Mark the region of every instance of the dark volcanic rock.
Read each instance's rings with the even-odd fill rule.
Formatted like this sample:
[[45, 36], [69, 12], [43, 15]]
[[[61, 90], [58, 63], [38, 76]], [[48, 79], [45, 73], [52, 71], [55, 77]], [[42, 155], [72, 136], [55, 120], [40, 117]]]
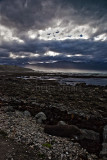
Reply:
[[103, 134], [103, 138], [102, 151], [100, 152], [100, 156], [103, 157], [105, 157], [107, 160], [107, 124], [104, 128]]
[[87, 139], [97, 141], [101, 140], [100, 139], [100, 137], [99, 133], [95, 132], [91, 130], [81, 129], [82, 135], [81, 139]]
[[100, 141], [100, 137], [99, 133], [92, 131], [93, 130], [79, 129], [77, 126], [73, 125], [46, 125], [44, 129], [44, 132], [54, 136], [58, 136], [63, 137], [72, 138], [76, 141], [80, 143], [83, 148], [87, 149], [88, 152], [96, 154], [95, 153], [98, 155], [100, 151], [101, 147]]
[[87, 149], [87, 151], [91, 153], [95, 153], [99, 154], [101, 147], [100, 138], [100, 134], [96, 132], [91, 130], [81, 129], [82, 134], [83, 135], [79, 137], [80, 139], [78, 141], [81, 145], [83, 148]]
[[103, 147], [101, 153], [100, 151], [100, 156], [105, 158], [107, 160], [107, 143], [103, 143], [102, 145]]
[[73, 125], [51, 125], [53, 126], [49, 125], [46, 125], [44, 129], [44, 132], [50, 134], [54, 136], [66, 137], [73, 138], [76, 136], [80, 136], [81, 134], [81, 132], [79, 128]]

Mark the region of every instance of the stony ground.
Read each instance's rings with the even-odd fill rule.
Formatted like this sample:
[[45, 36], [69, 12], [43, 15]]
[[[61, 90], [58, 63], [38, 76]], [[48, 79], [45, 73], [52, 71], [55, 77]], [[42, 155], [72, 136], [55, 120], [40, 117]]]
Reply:
[[[55, 159], [60, 160], [60, 159], [64, 160], [68, 159], [75, 160], [91, 160], [93, 159], [93, 155], [88, 154], [88, 152], [84, 149], [77, 143], [73, 143], [71, 139], [57, 137], [45, 134], [43, 130], [43, 126], [38, 125], [35, 120], [31, 117], [27, 117], [22, 115], [22, 113], [18, 111], [6, 113], [4, 113], [3, 108], [1, 108], [0, 113], [0, 126], [1, 134], [8, 138], [13, 140], [16, 142], [23, 144], [22, 149], [24, 149], [23, 152], [20, 152], [20, 148], [18, 151], [18, 143], [16, 146], [14, 143], [12, 144], [11, 140], [3, 139], [2, 143], [1, 144], [3, 149], [3, 144], [4, 146], [7, 144], [6, 148], [1, 150], [1, 152], [2, 156], [5, 151], [8, 160], [11, 156], [11, 159], [16, 159], [16, 157], [14, 157], [14, 153], [16, 153], [16, 151], [20, 153], [19, 155], [19, 159], [24, 159], [24, 156], [28, 158], [30, 158], [29, 157], [29, 149], [24, 148], [24, 146], [28, 146], [33, 149], [32, 150], [37, 152], [38, 157], [40, 156], [42, 157], [43, 155], [43, 159]], [[35, 159], [36, 160], [36, 157], [33, 156], [33, 155], [37, 156], [36, 155], [33, 151], [33, 154], [31, 157], [31, 159]], [[12, 146], [14, 148], [15, 145], [15, 151], [13, 152], [12, 150]], [[27, 156], [26, 152], [27, 150], [28, 154]], [[10, 147], [8, 145], [9, 143]], [[95, 154], [94, 157], [96, 157]], [[22, 155], [22, 158], [20, 158], [21, 157]]]
[[14, 143], [13, 139], [10, 139], [6, 137], [6, 133], [2, 131], [2, 133], [0, 130], [0, 159], [3, 160], [30, 160], [30, 159], [34, 160], [43, 159], [39, 156], [39, 152], [32, 150], [33, 149], [29, 147], [15, 142]]
[[[30, 160], [42, 159], [63, 160], [84, 160], [99, 159], [98, 157], [101, 150], [101, 145], [103, 141], [102, 135], [104, 126], [107, 124], [107, 87], [94, 86], [78, 85], [75, 87], [65, 85], [61, 85], [56, 81], [41, 80], [29, 79], [20, 79], [16, 78], [21, 74], [2, 74], [0, 78], [0, 139], [1, 143], [0, 152], [1, 160], [7, 159], [8, 160], [24, 160], [24, 158]], [[89, 147], [85, 140], [81, 145], [72, 139], [68, 138], [63, 138], [49, 135], [44, 132], [44, 125], [47, 124], [54, 125], [52, 124], [57, 124], [59, 120], [64, 120], [68, 124], [73, 124], [77, 126], [82, 129], [92, 130], [100, 134], [100, 141], [98, 146], [92, 140]], [[40, 125], [36, 123], [34, 116], [42, 111], [47, 115], [47, 119], [44, 124]], [[31, 114], [31, 116], [24, 116], [23, 111], [28, 110]], [[32, 76], [46, 76], [39, 73]], [[89, 151], [90, 153], [86, 152]], [[11, 149], [14, 148], [14, 150]]]

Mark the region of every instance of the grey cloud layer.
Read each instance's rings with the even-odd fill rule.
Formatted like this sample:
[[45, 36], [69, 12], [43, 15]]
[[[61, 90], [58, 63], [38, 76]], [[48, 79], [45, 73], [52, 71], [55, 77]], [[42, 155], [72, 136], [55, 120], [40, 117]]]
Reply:
[[73, 0], [45, 0], [47, 1], [41, 0], [13, 0], [15, 1], [7, 0], [2, 0], [0, 3], [0, 7], [1, 23], [9, 27], [13, 27], [20, 31], [26, 31], [30, 29], [45, 29], [46, 27], [55, 25], [54, 22], [55, 19], [61, 19], [62, 21], [61, 26], [65, 26], [71, 22], [72, 21], [74, 25], [79, 25], [88, 24], [94, 27], [98, 27], [97, 35], [107, 31], [106, 29], [107, 23], [107, 1], [105, 0], [77, 0], [79, 1]]
[[[13, 27], [15, 28], [23, 31], [25, 30], [34, 28], [39, 29], [44, 28], [49, 25], [49, 20], [52, 19], [54, 13], [54, 9], [52, 12], [52, 8], [50, 4], [47, 9], [47, 4], [45, 7], [43, 4], [41, 0], [13, 0], [15, 1], [7, 0], [3, 0], [5, 1], [1, 1], [0, 6], [1, 20], [3, 25]], [[48, 1], [47, 2], [49, 5]]]
[[[91, 39], [97, 36], [103, 34], [107, 35], [107, 0], [50, 0], [0, 0], [0, 24], [8, 28], [13, 29], [13, 36], [23, 39], [24, 43], [20, 43], [14, 40], [8, 41], [4, 40], [4, 36], [0, 36], [0, 63], [7, 63], [5, 62], [12, 63], [27, 63], [28, 61], [32, 61], [61, 60], [67, 60], [69, 59], [73, 61], [75, 60], [88, 61], [107, 61], [107, 41], [94, 41]], [[64, 36], [64, 32], [70, 33], [74, 29], [77, 27], [77, 30], [79, 30], [78, 27], [84, 25], [90, 25], [89, 31], [86, 30], [88, 35], [89, 35], [89, 39], [87, 40], [80, 39], [76, 40], [66, 40], [60, 41], [56, 40], [40, 40], [39, 37], [33, 40], [29, 38], [27, 34], [29, 30], [34, 30], [38, 33], [40, 29], [44, 30], [49, 27], [55, 28], [57, 24], [55, 23], [60, 19], [60, 24], [58, 24], [59, 28], [64, 28], [63, 33]], [[55, 57], [49, 56], [44, 56], [44, 53], [48, 51], [48, 50], [60, 53], [60, 55]], [[40, 55], [39, 57], [30, 57], [29, 54], [27, 56], [26, 53], [27, 52], [34, 54], [36, 53]], [[19, 55], [17, 59], [13, 59], [9, 56], [11, 51], [15, 55]], [[92, 32], [92, 28], [96, 28], [96, 32]], [[76, 54], [82, 54], [82, 56], [74, 56]], [[19, 57], [25, 54], [24, 59]], [[65, 55], [74, 55], [70, 58]], [[77, 31], [82, 35], [81, 31]]]
[[[5, 58], [9, 58], [11, 51], [15, 56], [19, 56], [18, 60], [19, 58], [21, 61], [19, 62], [23, 62], [22, 61], [26, 63], [32, 61], [37, 61], [56, 60], [67, 60], [69, 59], [71, 61], [77, 60], [86, 61], [103, 61], [101, 62], [107, 61], [106, 56], [107, 58], [107, 43], [105, 42], [96, 42], [84, 40], [74, 40], [56, 41], [46, 41], [40, 40], [34, 39], [36, 40], [28, 41], [24, 44], [7, 44], [4, 43], [4, 45], [2, 44], [0, 51], [0, 57], [1, 61], [4, 54]], [[60, 53], [60, 55], [54, 57], [52, 56], [44, 55], [44, 54], [49, 51], [51, 51]], [[33, 56], [33, 54], [39, 54], [39, 57], [37, 57]], [[26, 57], [22, 58], [24, 59], [20, 58], [20, 56], [24, 56], [23, 55]], [[67, 55], [71, 55], [71, 58], [67, 57]], [[12, 61], [18, 61], [14, 59], [13, 59]], [[30, 54], [32, 54], [32, 55], [31, 57]], [[5, 48], [5, 50], [2, 49]], [[78, 56], [79, 55], [81, 56]]]

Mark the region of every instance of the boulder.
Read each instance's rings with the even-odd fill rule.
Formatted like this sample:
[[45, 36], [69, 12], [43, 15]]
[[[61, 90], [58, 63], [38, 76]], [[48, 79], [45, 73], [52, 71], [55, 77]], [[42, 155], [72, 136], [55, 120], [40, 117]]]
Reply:
[[29, 117], [31, 117], [31, 115], [29, 111], [25, 110], [24, 112], [24, 116]]
[[39, 113], [35, 115], [36, 122], [40, 124], [42, 124], [44, 120], [45, 121], [47, 119], [46, 115], [42, 112], [39, 112]]
[[103, 157], [105, 157], [107, 160], [107, 143], [103, 143], [102, 146], [102, 151], [100, 152], [100, 156]]
[[100, 156], [104, 158], [105, 159], [107, 159], [107, 124], [104, 128], [103, 134], [103, 138], [102, 151], [100, 152]]
[[66, 137], [71, 138], [75, 138], [75, 136], [80, 136], [81, 135], [81, 131], [77, 126], [73, 125], [46, 125], [44, 129], [44, 132], [54, 136]]
[[68, 125], [63, 121], [59, 121], [57, 125]]
[[92, 130], [82, 129], [81, 128], [82, 136], [81, 135], [80, 139], [86, 139], [90, 140], [99, 141], [100, 137], [99, 133], [96, 132]]

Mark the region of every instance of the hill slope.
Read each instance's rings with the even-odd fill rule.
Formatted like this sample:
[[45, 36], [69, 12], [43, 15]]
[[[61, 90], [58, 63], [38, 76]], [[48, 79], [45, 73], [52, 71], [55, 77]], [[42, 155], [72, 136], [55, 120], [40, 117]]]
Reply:
[[13, 65], [0, 65], [0, 72], [33, 72], [33, 70], [28, 68], [25, 68]]

